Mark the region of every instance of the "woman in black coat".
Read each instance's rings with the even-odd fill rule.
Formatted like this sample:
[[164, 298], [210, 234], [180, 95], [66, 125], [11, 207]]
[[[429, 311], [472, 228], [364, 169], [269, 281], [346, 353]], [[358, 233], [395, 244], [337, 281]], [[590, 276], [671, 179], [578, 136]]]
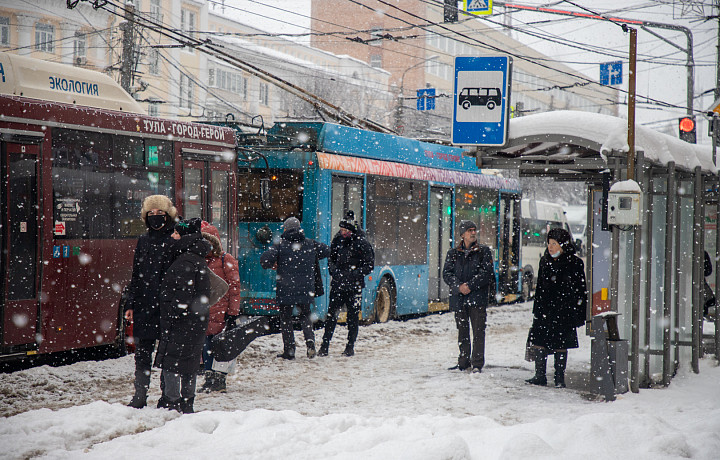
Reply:
[[526, 381], [531, 384], [540, 385], [547, 385], [546, 371], [547, 355], [554, 351], [555, 387], [566, 387], [564, 378], [567, 360], [567, 349], [579, 347], [576, 329], [584, 324], [586, 316], [587, 300], [587, 290], [583, 260], [575, 255], [575, 249], [568, 231], [560, 228], [554, 228], [547, 233], [548, 247], [540, 261], [533, 312], [533, 322], [528, 339], [529, 349], [535, 360], [535, 376]]
[[205, 337], [209, 319], [210, 276], [205, 257], [213, 247], [202, 236], [200, 219], [195, 218], [177, 223], [173, 237], [177, 240], [174, 250], [176, 257], [163, 279], [159, 301], [161, 335], [154, 365], [161, 368], [164, 384], [163, 393], [158, 406], [177, 410], [192, 414], [197, 372], [200, 366]]
[[125, 320], [133, 322], [133, 338], [135, 346], [135, 393], [128, 407], [141, 408], [146, 406], [147, 394], [149, 388], [152, 363], [152, 356], [156, 342], [160, 337], [160, 313], [158, 305], [158, 298], [163, 277], [172, 262], [172, 248], [175, 241], [170, 237], [174, 230], [177, 211], [169, 197], [161, 195], [152, 195], [145, 198], [142, 205], [141, 216], [148, 229], [147, 233], [140, 236], [135, 250], [131, 280], [125, 291], [126, 300], [124, 308]]

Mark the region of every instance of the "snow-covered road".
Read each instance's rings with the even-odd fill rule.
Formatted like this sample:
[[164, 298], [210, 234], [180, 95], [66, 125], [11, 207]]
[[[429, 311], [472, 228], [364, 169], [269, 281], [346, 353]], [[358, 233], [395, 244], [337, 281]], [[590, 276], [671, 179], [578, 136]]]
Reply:
[[[587, 393], [590, 339], [580, 332], [580, 348], [569, 352], [568, 389], [542, 388], [524, 384], [533, 366], [524, 360], [524, 346], [531, 318], [530, 303], [490, 308], [487, 336], [486, 368], [479, 374], [447, 370], [457, 359], [456, 333], [453, 316], [445, 314], [361, 328], [354, 358], [341, 357], [346, 329], [338, 328], [329, 357], [308, 360], [300, 346], [297, 359], [291, 363], [274, 357], [282, 347], [279, 335], [257, 339], [239, 358], [237, 371], [228, 378], [228, 393], [197, 396], [195, 406], [198, 414], [182, 415], [152, 408], [137, 410], [124, 407], [132, 394], [132, 356], [100, 362], [83, 362], [61, 367], [42, 367], [0, 375], [0, 442], [3, 446], [0, 458], [144, 458], [207, 458], [222, 455], [232, 458], [390, 458], [425, 459], [452, 458], [700, 458], [715, 459], [720, 451], [720, 369], [710, 357], [702, 360], [699, 376], [682, 369], [669, 388], [622, 395], [614, 403], [604, 403]], [[159, 374], [153, 373], [150, 403], [154, 404], [159, 396]]]

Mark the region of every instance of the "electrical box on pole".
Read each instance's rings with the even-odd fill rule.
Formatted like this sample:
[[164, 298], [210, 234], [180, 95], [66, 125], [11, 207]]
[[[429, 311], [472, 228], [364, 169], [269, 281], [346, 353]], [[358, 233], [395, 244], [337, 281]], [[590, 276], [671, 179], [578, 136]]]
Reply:
[[453, 23], [458, 21], [458, 15], [457, 0], [444, 0], [444, 23]]

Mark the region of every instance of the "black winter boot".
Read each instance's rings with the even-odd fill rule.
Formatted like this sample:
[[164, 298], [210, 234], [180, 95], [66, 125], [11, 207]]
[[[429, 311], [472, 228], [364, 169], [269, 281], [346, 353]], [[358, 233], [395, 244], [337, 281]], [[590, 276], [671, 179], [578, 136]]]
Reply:
[[283, 353], [277, 355], [277, 357], [282, 358], [288, 360], [294, 360], [295, 358], [295, 350], [294, 348], [292, 349], [287, 349], [283, 351]]
[[226, 392], [226, 374], [218, 372], [213, 372], [214, 376], [213, 377], [213, 381], [212, 385], [208, 388], [207, 392]]
[[317, 354], [316, 352], [315, 345], [314, 341], [306, 341], [307, 349], [307, 356], [309, 359], [313, 359], [316, 355]]
[[193, 405], [194, 403], [194, 397], [190, 397], [192, 398], [181, 398], [180, 403], [180, 410], [183, 414], [187, 414], [194, 413]]
[[554, 364], [555, 372], [554, 377], [555, 387], [560, 388], [566, 388], [565, 379], [565, 372], [567, 361], [567, 351], [563, 352], [554, 352]]
[[216, 373], [215, 372], [210, 370], [206, 370], [204, 374], [205, 376], [205, 380], [199, 391], [201, 392], [205, 392], [206, 393], [212, 391], [211, 388], [214, 386], [215, 382], [215, 377]]
[[354, 356], [354, 344], [348, 343], [345, 348], [345, 349], [342, 353], [343, 356], [350, 357]]
[[544, 350], [537, 350], [537, 354], [535, 358], [535, 376], [525, 381], [530, 384], [543, 386], [547, 385], [546, 369], [547, 359], [547, 355]]
[[323, 357], [328, 356], [329, 350], [329, 343], [323, 340], [320, 347], [318, 352], [317, 355]]
[[148, 394], [136, 391], [131, 401], [126, 406], [139, 409], [146, 407], [147, 403], [147, 395]]

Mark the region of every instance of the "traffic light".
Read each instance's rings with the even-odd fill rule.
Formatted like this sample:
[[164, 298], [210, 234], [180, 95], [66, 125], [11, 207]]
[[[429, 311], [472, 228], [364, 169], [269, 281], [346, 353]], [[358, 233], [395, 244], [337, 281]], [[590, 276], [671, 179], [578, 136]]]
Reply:
[[694, 117], [684, 117], [679, 119], [679, 138], [686, 142], [696, 144], [696, 123]]

